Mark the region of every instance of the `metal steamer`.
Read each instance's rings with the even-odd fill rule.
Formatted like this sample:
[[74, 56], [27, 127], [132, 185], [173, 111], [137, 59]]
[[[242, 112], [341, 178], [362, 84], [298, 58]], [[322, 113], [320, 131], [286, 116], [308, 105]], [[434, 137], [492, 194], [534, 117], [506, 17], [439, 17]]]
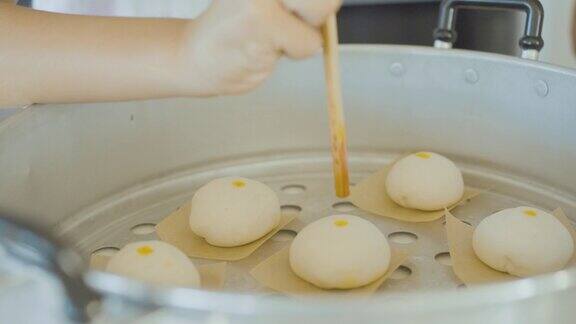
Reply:
[[[229, 264], [226, 284], [222, 292], [155, 288], [104, 273], [83, 271], [71, 252], [55, 243], [30, 244], [32, 237], [45, 237], [39, 232], [21, 229], [30, 235], [1, 236], [5, 250], [24, 245], [37, 252], [50, 245], [50, 253], [41, 253], [47, 261], [34, 263], [59, 276], [65, 287], [76, 287], [68, 293], [77, 320], [88, 319], [87, 311], [99, 300], [102, 305], [100, 315], [107, 319], [138, 320], [160, 318], [247, 323], [339, 322], [456, 323], [544, 322], [569, 323], [576, 315], [572, 302], [576, 296], [576, 269], [502, 284], [462, 288], [449, 266], [434, 259], [448, 250], [442, 220], [423, 224], [402, 223], [368, 214], [333, 196], [321, 60], [317, 58], [304, 62], [283, 61], [270, 81], [257, 91], [246, 96], [205, 99], [174, 99], [140, 102], [30, 106], [0, 124], [0, 202], [5, 214], [18, 215], [20, 222], [1, 221], [0, 229], [26, 228], [21, 222], [41, 223], [74, 246], [84, 258], [101, 248], [116, 249], [131, 241], [155, 238], [155, 234], [131, 230], [139, 224], [155, 224], [208, 180], [223, 175], [240, 175], [262, 180], [276, 190], [285, 208], [299, 211], [302, 224], [338, 211], [366, 217], [392, 238], [403, 232], [413, 239], [395, 244], [412, 244], [416, 250], [397, 277], [386, 282], [371, 300], [289, 299], [258, 285], [248, 274], [249, 269], [290, 242], [276, 236], [249, 258]], [[576, 71], [524, 59], [484, 53], [446, 49], [453, 40], [453, 17], [462, 6], [487, 6], [495, 3], [528, 11], [528, 26], [521, 42], [526, 57], [535, 59], [541, 46], [542, 11], [537, 1], [444, 1], [435, 48], [400, 46], [343, 46], [341, 55], [345, 105], [347, 114], [352, 182], [356, 182], [400, 155], [418, 149], [434, 150], [451, 157], [463, 170], [467, 184], [488, 191], [455, 210], [455, 214], [473, 225], [495, 210], [526, 204], [550, 210], [561, 206], [570, 217], [576, 217], [576, 174], [574, 168], [576, 129]], [[74, 279], [84, 272], [85, 288]], [[300, 228], [293, 226], [284, 233], [284, 237]]]

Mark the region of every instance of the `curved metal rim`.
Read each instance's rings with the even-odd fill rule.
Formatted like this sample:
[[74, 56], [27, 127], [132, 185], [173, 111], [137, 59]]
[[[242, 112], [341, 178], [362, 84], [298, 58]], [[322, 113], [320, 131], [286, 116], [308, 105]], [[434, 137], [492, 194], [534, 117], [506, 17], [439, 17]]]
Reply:
[[[505, 283], [491, 284], [459, 290], [421, 291], [378, 295], [368, 300], [351, 300], [310, 298], [304, 302], [292, 299], [281, 300], [254, 295], [248, 295], [203, 291], [183, 288], [163, 289], [146, 285], [105, 273], [93, 271], [86, 274], [85, 279], [89, 286], [103, 294], [123, 297], [136, 303], [196, 310], [244, 314], [277, 314], [281, 313], [336, 314], [340, 313], [395, 314], [411, 312], [415, 309], [422, 311], [441, 311], [458, 307], [479, 306], [513, 302], [551, 294], [563, 290], [576, 288], [576, 269], [570, 269], [551, 274]], [[576, 71], [562, 67], [503, 55], [464, 50], [448, 50], [417, 46], [381, 45], [344, 45], [341, 50], [345, 54], [400, 54], [414, 56], [447, 56], [456, 58], [504, 63], [576, 77]], [[28, 109], [23, 109], [0, 123], [0, 135], [5, 127], [18, 123], [26, 113], [39, 108], [37, 104]]]
[[371, 53], [378, 54], [398, 54], [420, 56], [440, 56], [458, 58], [462, 59], [481, 60], [487, 62], [506, 63], [522, 67], [530, 68], [569, 75], [576, 76], [576, 70], [566, 67], [550, 63], [526, 59], [518, 57], [494, 53], [483, 52], [461, 49], [442, 49], [424, 46], [402, 45], [355, 44], [345, 44], [340, 45], [342, 53], [346, 54], [350, 53], [355, 54], [367, 54]]
[[576, 287], [576, 270], [570, 269], [551, 274], [504, 283], [489, 284], [462, 289], [429, 291], [421, 291], [376, 295], [370, 299], [356, 299], [320, 298], [310, 297], [305, 300], [267, 298], [261, 295], [254, 295], [213, 292], [183, 288], [158, 288], [106, 273], [93, 271], [86, 274], [85, 279], [89, 286], [103, 295], [119, 297], [140, 304], [191, 310], [229, 313], [246, 315], [311, 314], [348, 314], [352, 313], [373, 314], [404, 314], [412, 312], [416, 309], [421, 312], [448, 311], [455, 308], [478, 307], [515, 302], [551, 294]]

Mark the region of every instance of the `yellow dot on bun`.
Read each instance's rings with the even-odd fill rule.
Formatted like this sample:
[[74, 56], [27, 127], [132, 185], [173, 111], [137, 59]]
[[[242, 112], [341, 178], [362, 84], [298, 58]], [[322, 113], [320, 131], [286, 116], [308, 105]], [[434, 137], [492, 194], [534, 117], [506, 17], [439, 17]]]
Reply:
[[339, 219], [334, 221], [334, 225], [338, 227], [344, 227], [348, 226], [349, 222], [348, 221], [343, 219]]
[[530, 217], [536, 217], [538, 215], [537, 211], [531, 209], [527, 209], [523, 211], [524, 215]]
[[431, 154], [427, 152], [420, 152], [415, 154], [416, 156], [422, 159], [427, 159], [431, 158]]
[[236, 188], [244, 188], [246, 186], [246, 182], [245, 182], [241, 180], [236, 180], [232, 182], [232, 185]]
[[155, 285], [168, 286], [199, 287], [201, 279], [196, 268], [190, 259], [182, 252], [177, 248], [165, 242], [153, 240], [129, 243], [121, 249], [115, 255], [111, 257], [106, 267], [106, 271]]
[[324, 217], [309, 224], [299, 232], [292, 242], [289, 253], [289, 265], [296, 276], [320, 288], [327, 289], [351, 289], [360, 287], [373, 282], [382, 276], [388, 269], [390, 261], [390, 248], [384, 234], [373, 224], [357, 216], [343, 214]]
[[397, 204], [405, 208], [427, 211], [432, 211], [443, 210], [445, 207], [454, 205], [462, 198], [464, 191], [464, 181], [461, 172], [453, 162], [437, 153], [423, 151], [411, 154], [396, 161], [390, 168], [385, 181], [385, 187], [388, 197]]
[[269, 187], [263, 183], [249, 179], [236, 176], [212, 180], [197, 190], [192, 199], [191, 208], [189, 215], [189, 225], [192, 232], [205, 239], [207, 243], [215, 246], [226, 247], [241, 246], [255, 241], [263, 237], [279, 224], [281, 216], [280, 203], [276, 193]]
[[472, 242], [473, 249], [477, 257], [488, 266], [498, 271], [505, 272], [518, 277], [527, 277], [561, 270], [568, 265], [574, 254], [574, 241], [567, 227], [554, 215], [536, 208], [523, 206], [501, 210], [483, 219], [474, 231]]
[[151, 246], [145, 245], [143, 246], [142, 246], [137, 249], [137, 253], [142, 256], [146, 256], [152, 254], [154, 251]]

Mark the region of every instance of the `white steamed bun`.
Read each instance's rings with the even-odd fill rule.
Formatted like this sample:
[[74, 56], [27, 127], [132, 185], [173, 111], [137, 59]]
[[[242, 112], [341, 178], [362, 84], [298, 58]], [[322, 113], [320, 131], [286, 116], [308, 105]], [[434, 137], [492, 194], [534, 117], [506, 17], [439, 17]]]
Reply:
[[473, 247], [478, 258], [493, 269], [521, 277], [531, 276], [563, 269], [572, 257], [574, 253], [574, 242], [569, 232], [557, 218], [550, 214], [538, 209], [527, 207], [518, 207], [500, 211], [485, 218], [475, 229], [473, 237]]
[[294, 273], [304, 280], [324, 289], [349, 289], [364, 286], [376, 280], [386, 273], [390, 264], [391, 252], [386, 238], [373, 224], [359, 217], [348, 215], [336, 215], [323, 218], [308, 225], [298, 233], [290, 248], [289, 255], [290, 264]]
[[385, 183], [387, 192], [389, 196], [393, 201], [402, 206], [407, 208], [428, 211], [440, 210], [458, 202], [462, 198], [464, 191], [464, 184], [461, 172], [453, 162], [441, 155], [429, 152], [421, 152], [409, 155], [397, 161], [391, 168], [389, 172]]
[[142, 241], [128, 244], [113, 256], [111, 258], [106, 268], [107, 271], [152, 284], [173, 286], [200, 287], [200, 277], [196, 268], [190, 259], [183, 253], [175, 247], [167, 243], [160, 241]]
[[224, 247], [240, 246], [254, 241], [265, 235], [278, 226], [281, 214], [279, 200], [274, 191], [264, 184], [254, 180], [236, 177], [230, 177], [213, 180], [199, 189], [193, 197], [190, 218], [190, 227], [195, 234], [206, 239], [209, 244]]

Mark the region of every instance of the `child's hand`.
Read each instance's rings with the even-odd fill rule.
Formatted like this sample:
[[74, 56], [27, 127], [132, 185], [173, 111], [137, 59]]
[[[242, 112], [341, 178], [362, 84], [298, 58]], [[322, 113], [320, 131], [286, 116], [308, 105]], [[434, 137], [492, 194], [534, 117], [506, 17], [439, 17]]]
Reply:
[[181, 79], [184, 95], [205, 96], [243, 93], [254, 88], [264, 81], [272, 71], [277, 60], [283, 55], [297, 59], [306, 58], [320, 51], [322, 44], [319, 28], [329, 15], [333, 14], [340, 8], [341, 0], [214, 0], [212, 5], [201, 17], [187, 24], [177, 61], [177, 71], [182, 72]]

